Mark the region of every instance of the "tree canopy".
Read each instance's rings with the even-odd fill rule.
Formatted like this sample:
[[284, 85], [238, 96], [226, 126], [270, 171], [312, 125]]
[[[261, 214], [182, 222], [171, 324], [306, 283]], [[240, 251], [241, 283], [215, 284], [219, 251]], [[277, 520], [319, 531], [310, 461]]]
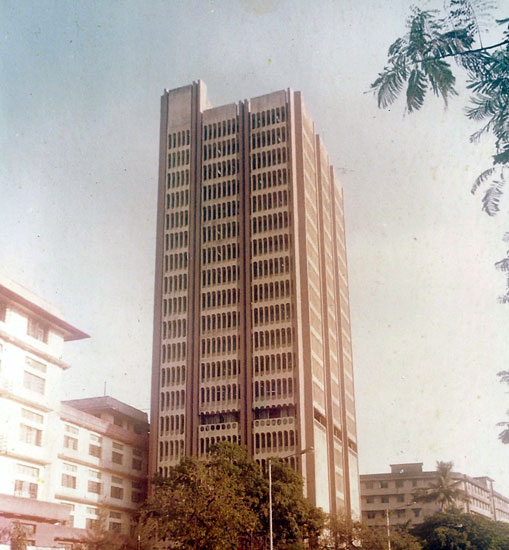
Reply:
[[[150, 547], [158, 541], [177, 543], [182, 550], [235, 550], [240, 537], [268, 536], [268, 482], [256, 462], [249, 458], [243, 447], [228, 443], [221, 443], [214, 447], [206, 462], [188, 456], [170, 470], [168, 477], [154, 479], [155, 490], [140, 511], [138, 531], [145, 547]], [[324, 514], [304, 499], [302, 478], [286, 464], [276, 459], [272, 467], [274, 544], [279, 548], [303, 549], [306, 540], [320, 534], [324, 520]]]
[[420, 524], [412, 528], [411, 532], [422, 541], [423, 550], [509, 550], [509, 524], [490, 520], [479, 516], [453, 511], [445, 513], [438, 513], [428, 517]]
[[[451, 60], [466, 73], [467, 88], [471, 93], [465, 112], [468, 118], [481, 124], [479, 129], [470, 136], [471, 141], [477, 142], [484, 135], [491, 134], [494, 138], [495, 147], [491, 161], [472, 184], [472, 194], [483, 186], [482, 208], [490, 217], [498, 213], [505, 183], [505, 173], [509, 165], [509, 18], [496, 20], [503, 32], [501, 39], [490, 45], [483, 44], [482, 35], [496, 3], [490, 0], [446, 0], [443, 11], [427, 10], [414, 6], [407, 21], [408, 32], [393, 43], [388, 50], [387, 64], [371, 86], [377, 97], [379, 107], [388, 108], [403, 92], [406, 97], [406, 110], [410, 113], [423, 107], [428, 91], [443, 99], [446, 105], [451, 97], [457, 95], [456, 80]], [[496, 263], [496, 267], [506, 274], [506, 290], [499, 299], [502, 303], [509, 303], [509, 250], [507, 257]], [[509, 242], [509, 231], [503, 238]]]

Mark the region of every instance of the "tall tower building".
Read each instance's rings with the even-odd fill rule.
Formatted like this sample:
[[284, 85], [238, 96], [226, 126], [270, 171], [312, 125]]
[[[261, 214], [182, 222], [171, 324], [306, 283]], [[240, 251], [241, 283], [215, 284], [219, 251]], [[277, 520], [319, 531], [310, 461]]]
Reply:
[[327, 511], [345, 511], [359, 517], [359, 486], [349, 305], [342, 194], [323, 145], [299, 92], [283, 91], [215, 108], [210, 105], [203, 82], [165, 92], [161, 101], [160, 150], [152, 390], [151, 471], [164, 474], [185, 455], [205, 456], [212, 443], [224, 440], [241, 443], [261, 465], [272, 456], [289, 457], [288, 461], [304, 475], [307, 498]]

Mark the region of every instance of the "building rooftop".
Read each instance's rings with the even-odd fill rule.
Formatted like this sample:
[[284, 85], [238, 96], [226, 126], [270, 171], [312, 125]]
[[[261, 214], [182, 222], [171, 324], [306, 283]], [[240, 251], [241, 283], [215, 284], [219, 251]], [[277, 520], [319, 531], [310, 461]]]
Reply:
[[97, 397], [79, 399], [62, 401], [63, 404], [89, 414], [92, 415], [106, 411], [118, 414], [141, 423], [148, 423], [148, 415], [144, 412], [109, 396], [103, 396]]
[[63, 313], [53, 305], [22, 286], [0, 274], [0, 297], [14, 303], [22, 309], [34, 314], [53, 326], [62, 333], [65, 341], [69, 341], [82, 339], [90, 337], [89, 335], [66, 322], [63, 317]]

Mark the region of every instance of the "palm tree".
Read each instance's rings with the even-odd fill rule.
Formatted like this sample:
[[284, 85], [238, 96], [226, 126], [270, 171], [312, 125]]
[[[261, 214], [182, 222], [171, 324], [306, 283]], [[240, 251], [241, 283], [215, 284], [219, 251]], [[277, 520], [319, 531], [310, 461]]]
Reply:
[[453, 462], [438, 461], [436, 470], [437, 474], [436, 481], [431, 483], [429, 487], [418, 492], [413, 496], [416, 502], [430, 502], [438, 504], [440, 512], [455, 508], [458, 501], [467, 501], [468, 497], [464, 490], [457, 487], [463, 480], [455, 480], [452, 476]]

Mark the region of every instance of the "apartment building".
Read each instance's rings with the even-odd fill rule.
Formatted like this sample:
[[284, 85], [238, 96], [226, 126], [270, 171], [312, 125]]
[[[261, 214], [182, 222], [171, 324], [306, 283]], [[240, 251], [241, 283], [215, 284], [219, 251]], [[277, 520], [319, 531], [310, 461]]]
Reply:
[[[438, 512], [438, 506], [433, 503], [424, 503], [415, 500], [415, 494], [425, 491], [433, 483], [437, 481], [437, 471], [423, 471], [423, 463], [391, 464], [391, 473], [364, 474], [360, 476], [361, 484], [361, 497], [362, 519], [369, 525], [386, 525], [388, 515], [391, 524], [420, 523], [428, 516]], [[453, 472], [450, 477], [457, 482], [457, 487], [465, 492], [469, 500], [456, 503], [464, 512], [478, 515], [498, 521], [509, 522], [509, 499], [493, 490], [493, 480], [488, 477], [471, 477], [463, 473]]]
[[61, 379], [69, 365], [62, 360], [63, 342], [88, 338], [86, 334], [65, 321], [61, 312], [45, 301], [13, 282], [0, 276], [0, 530], [7, 528], [16, 520], [23, 524], [30, 544], [45, 548], [70, 547], [72, 541], [80, 538], [97, 521], [102, 509], [107, 516], [106, 528], [129, 535], [132, 514], [144, 499], [147, 473], [148, 427], [146, 414], [109, 397], [92, 398], [61, 403]]
[[360, 512], [356, 428], [346, 252], [342, 190], [336, 178], [323, 143], [299, 92], [285, 90], [215, 108], [211, 107], [203, 81], [163, 93], [161, 101], [161, 118], [152, 390], [150, 472], [164, 474], [185, 455], [204, 457], [213, 443], [224, 440], [240, 443], [263, 466], [269, 457], [283, 457], [303, 474], [308, 498], [326, 511], [344, 511], [357, 517]]

